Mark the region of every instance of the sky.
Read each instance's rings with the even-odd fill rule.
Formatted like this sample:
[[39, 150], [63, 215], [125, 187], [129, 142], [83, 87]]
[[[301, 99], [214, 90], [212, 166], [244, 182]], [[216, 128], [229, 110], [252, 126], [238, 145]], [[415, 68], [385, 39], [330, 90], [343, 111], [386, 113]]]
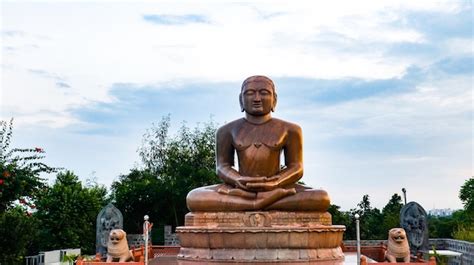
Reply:
[[[311, 187], [327, 189], [333, 202], [345, 210], [355, 207], [365, 193], [369, 195], [373, 206], [382, 208], [394, 193], [401, 194], [401, 188], [407, 188], [407, 201], [418, 201], [426, 210], [434, 208], [463, 208], [458, 196], [461, 185], [473, 175], [473, 16], [472, 1], [331, 1], [317, 2], [249, 1], [243, 2], [187, 1], [99, 1], [1, 1], [1, 65], [0, 120], [14, 119], [13, 147], [42, 147], [46, 152], [46, 164], [73, 170], [82, 180], [95, 179], [108, 187], [122, 174], [141, 166], [137, 150], [141, 143], [143, 134], [164, 116], [171, 114], [172, 131], [176, 131], [184, 120], [190, 128], [211, 120], [221, 125], [242, 117], [238, 103], [241, 82], [248, 76], [259, 74], [269, 76], [276, 85], [278, 104], [273, 116], [299, 124], [304, 134], [304, 182]], [[46, 176], [51, 182], [55, 176]]]

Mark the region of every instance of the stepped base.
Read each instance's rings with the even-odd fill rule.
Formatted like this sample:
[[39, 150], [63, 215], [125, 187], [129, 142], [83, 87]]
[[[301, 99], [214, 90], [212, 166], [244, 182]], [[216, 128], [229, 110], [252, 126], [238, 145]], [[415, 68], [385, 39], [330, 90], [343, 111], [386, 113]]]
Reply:
[[215, 261], [262, 262], [285, 262], [335, 260], [342, 260], [344, 256], [340, 247], [346, 226], [330, 225], [331, 217], [329, 213], [287, 212], [247, 212], [217, 213], [191, 213], [186, 216], [186, 226], [176, 228], [181, 244], [181, 249], [177, 259], [186, 260]]

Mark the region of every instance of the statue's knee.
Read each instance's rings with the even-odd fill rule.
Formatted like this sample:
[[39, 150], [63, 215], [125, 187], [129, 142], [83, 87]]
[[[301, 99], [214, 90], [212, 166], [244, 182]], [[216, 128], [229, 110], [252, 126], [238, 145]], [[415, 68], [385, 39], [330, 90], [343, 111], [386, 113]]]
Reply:
[[186, 203], [188, 208], [191, 212], [197, 210], [200, 204], [199, 202], [199, 198], [203, 196], [198, 195], [200, 194], [200, 188], [198, 188], [191, 190], [187, 195], [186, 199]]
[[329, 208], [330, 204], [330, 198], [328, 193], [324, 190], [315, 190], [315, 193], [313, 198], [315, 201], [315, 205], [317, 205], [319, 211], [320, 210], [325, 211]]

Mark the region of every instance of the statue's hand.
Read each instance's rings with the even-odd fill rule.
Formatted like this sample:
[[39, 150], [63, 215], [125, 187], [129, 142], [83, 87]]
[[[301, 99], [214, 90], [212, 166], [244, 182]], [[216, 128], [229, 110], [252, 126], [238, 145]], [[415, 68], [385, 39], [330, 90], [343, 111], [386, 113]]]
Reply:
[[255, 182], [247, 183], [246, 185], [248, 189], [253, 190], [259, 190], [268, 191], [273, 190], [279, 187], [279, 182], [280, 176], [278, 175], [277, 175], [270, 177], [266, 177], [263, 182]]
[[255, 183], [253, 184], [259, 183], [263, 183], [268, 179], [265, 177], [255, 177], [241, 176], [237, 178], [235, 182], [236, 186], [236, 187], [240, 188], [244, 190], [250, 190], [248, 186], [248, 184]]
[[252, 190], [260, 190], [269, 191], [278, 188], [278, 183], [276, 180], [272, 180], [272, 181], [263, 182], [255, 183], [247, 183], [246, 185], [247, 189]]

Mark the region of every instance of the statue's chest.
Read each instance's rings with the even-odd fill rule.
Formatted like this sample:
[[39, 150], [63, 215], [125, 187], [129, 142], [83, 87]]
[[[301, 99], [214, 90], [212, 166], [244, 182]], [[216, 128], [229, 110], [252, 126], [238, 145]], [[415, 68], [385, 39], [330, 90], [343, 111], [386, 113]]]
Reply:
[[286, 141], [287, 135], [286, 131], [282, 129], [277, 126], [247, 126], [243, 128], [237, 132], [233, 135], [233, 144], [235, 149], [239, 151], [245, 150], [249, 148], [254, 149], [268, 149], [280, 151], [284, 146]]

